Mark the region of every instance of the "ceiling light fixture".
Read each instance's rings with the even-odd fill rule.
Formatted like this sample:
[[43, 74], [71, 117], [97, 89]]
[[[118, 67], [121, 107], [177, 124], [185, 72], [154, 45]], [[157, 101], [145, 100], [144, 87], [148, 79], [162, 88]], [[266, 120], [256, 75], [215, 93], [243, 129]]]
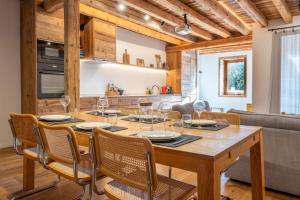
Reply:
[[126, 10], [126, 6], [122, 3], [119, 3], [117, 7], [118, 10], [121, 11], [121, 12]]
[[149, 21], [150, 20], [150, 16], [146, 14], [145, 16], [144, 14], [144, 19], [145, 21]]
[[191, 33], [192, 32], [192, 28], [191, 27], [188, 23], [187, 16], [187, 14], [185, 14], [183, 15], [184, 19], [184, 24], [179, 26], [176, 26], [175, 28], [175, 32], [180, 35], [187, 35]]

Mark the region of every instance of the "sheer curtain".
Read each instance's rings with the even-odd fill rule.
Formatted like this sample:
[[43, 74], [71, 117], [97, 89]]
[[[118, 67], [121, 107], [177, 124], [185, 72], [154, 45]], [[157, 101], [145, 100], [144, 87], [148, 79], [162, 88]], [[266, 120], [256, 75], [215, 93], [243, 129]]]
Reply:
[[281, 78], [280, 85], [280, 111], [285, 112], [291, 114], [300, 114], [300, 30], [296, 30], [294, 31], [290, 31], [282, 34], [281, 39], [281, 73], [280, 80]]

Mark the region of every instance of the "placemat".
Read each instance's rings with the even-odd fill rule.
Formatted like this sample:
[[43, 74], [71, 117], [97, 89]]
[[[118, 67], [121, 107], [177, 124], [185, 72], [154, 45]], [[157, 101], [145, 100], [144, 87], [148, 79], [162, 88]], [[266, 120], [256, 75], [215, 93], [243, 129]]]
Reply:
[[152, 141], [153, 144], [158, 145], [170, 147], [174, 148], [177, 147], [187, 144], [194, 141], [198, 140], [202, 138], [201, 136], [189, 135], [181, 135], [181, 136], [171, 141], [161, 142], [156, 142]]
[[[111, 132], [116, 132], [124, 130], [126, 130], [129, 128], [117, 126], [110, 126], [112, 127], [105, 128], [103, 129]], [[86, 133], [92, 133], [92, 130], [85, 130], [77, 128], [75, 125], [70, 127], [75, 131]]]
[[[231, 125], [228, 124], [220, 123], [215, 124], [217, 125], [209, 126], [197, 126], [183, 127], [185, 128], [192, 129], [205, 130], [212, 131], [216, 131], [221, 130]], [[180, 124], [174, 124], [174, 126], [183, 126]]]
[[[127, 118], [122, 118], [121, 120], [133, 122], [138, 122], [147, 124], [151, 124], [152, 123], [150, 119], [149, 120], [145, 120], [141, 122], [140, 122], [138, 118], [133, 118], [125, 117]], [[165, 121], [161, 118], [154, 118], [153, 120], [153, 124], [163, 123]], [[168, 119], [167, 121], [169, 121]]]
[[59, 125], [73, 123], [81, 122], [85, 122], [86, 121], [78, 118], [72, 118], [67, 120], [61, 121], [48, 121], [40, 119], [38, 120], [47, 124], [54, 125]]
[[[97, 111], [94, 111], [86, 113], [91, 115], [104, 117], [109, 117], [110, 114], [105, 114], [105, 112], [103, 116], [102, 115], [102, 113], [100, 113]], [[117, 113], [118, 118], [119, 117], [126, 116], [128, 115], [121, 113]]]

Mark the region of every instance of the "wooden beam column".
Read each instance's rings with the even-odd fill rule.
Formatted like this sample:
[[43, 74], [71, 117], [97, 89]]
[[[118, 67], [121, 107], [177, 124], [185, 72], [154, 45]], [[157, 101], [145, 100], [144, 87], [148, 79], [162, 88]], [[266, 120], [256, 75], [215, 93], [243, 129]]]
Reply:
[[284, 22], [287, 23], [292, 23], [293, 18], [290, 10], [287, 4], [286, 0], [272, 0], [272, 1], [280, 14], [283, 19]]
[[65, 60], [64, 64], [65, 74], [65, 94], [70, 96], [71, 102], [69, 106], [69, 111], [73, 112], [77, 108], [79, 111], [80, 99], [80, 93], [79, 95], [80, 80], [79, 78], [80, 74], [80, 23], [79, 0], [64, 0], [64, 27], [65, 33], [64, 54]]
[[37, 53], [36, 28], [35, 26], [36, 22], [36, 5], [35, 0], [20, 0], [20, 11], [21, 29], [21, 33], [20, 37], [21, 41], [21, 109], [22, 113], [37, 114]]

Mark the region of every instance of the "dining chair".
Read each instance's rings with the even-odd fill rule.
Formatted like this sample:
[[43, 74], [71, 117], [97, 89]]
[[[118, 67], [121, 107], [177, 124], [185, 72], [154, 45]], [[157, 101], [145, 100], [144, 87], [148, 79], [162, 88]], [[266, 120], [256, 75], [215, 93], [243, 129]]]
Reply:
[[104, 192], [108, 198], [113, 199], [127, 200], [132, 199], [146, 199], [150, 200], [154, 199], [159, 200], [163, 199], [170, 200], [188, 199], [194, 195], [196, 191], [196, 187], [192, 185], [188, 184], [157, 174], [156, 171], [154, 153], [153, 147], [150, 141], [146, 138], [131, 137], [114, 134], [102, 129], [97, 128], [93, 130], [92, 147], [92, 152], [94, 164], [94, 171], [98, 169], [107, 176], [115, 180], [113, 180], [104, 186]]
[[172, 111], [168, 113], [167, 118], [173, 120], [180, 120], [181, 118], [181, 113], [178, 111]]
[[[24, 114], [10, 113], [10, 119], [8, 120], [11, 130], [13, 137], [13, 147], [17, 155], [22, 155], [27, 158], [32, 160], [39, 161], [41, 153], [40, 145], [37, 145], [36, 136], [34, 129], [34, 127], [38, 125], [38, 120], [34, 115], [28, 114]], [[55, 181], [48, 185], [33, 189], [34, 190], [16, 192], [16, 193], [12, 195], [12, 200], [20, 199], [43, 191], [53, 187], [59, 182]]]
[[209, 112], [205, 111], [201, 113], [200, 118], [201, 119], [215, 120], [224, 122], [228, 123], [232, 125], [240, 125], [240, 116], [237, 114], [231, 113], [213, 112]]
[[[84, 195], [86, 190], [86, 186], [90, 185], [89, 186], [89, 194], [87, 199], [92, 199], [93, 192], [92, 183], [92, 166], [90, 157], [90, 153], [81, 153], [79, 147], [76, 137], [75, 133], [70, 127], [66, 126], [59, 125], [55, 126], [50, 126], [40, 122], [38, 125], [39, 129], [40, 139], [43, 144], [44, 149], [48, 156], [52, 161], [48, 165], [47, 163], [47, 168], [53, 172], [67, 179], [72, 181], [81, 186], [83, 190], [81, 194], [74, 199], [81, 199]], [[96, 174], [97, 178], [103, 178], [103, 173], [102, 175], [98, 170]]]

